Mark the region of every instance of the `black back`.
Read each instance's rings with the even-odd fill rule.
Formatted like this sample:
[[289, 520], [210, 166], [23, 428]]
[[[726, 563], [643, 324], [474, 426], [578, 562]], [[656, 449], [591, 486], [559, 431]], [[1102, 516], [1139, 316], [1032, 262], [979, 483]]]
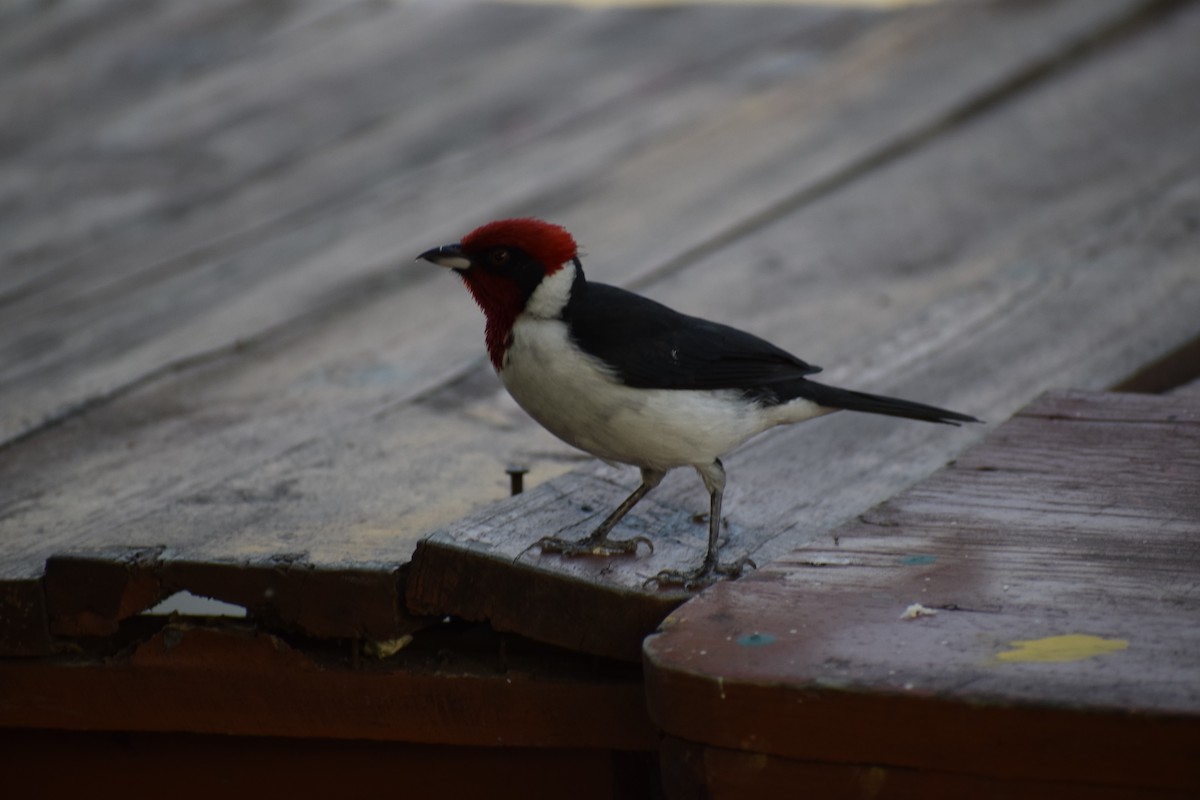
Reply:
[[621, 381], [630, 387], [660, 389], [736, 389], [763, 403], [781, 402], [794, 394], [781, 385], [821, 371], [765, 340], [732, 327], [682, 314], [654, 301], [613, 286], [584, 281], [581, 271], [563, 314], [580, 348], [607, 364]]

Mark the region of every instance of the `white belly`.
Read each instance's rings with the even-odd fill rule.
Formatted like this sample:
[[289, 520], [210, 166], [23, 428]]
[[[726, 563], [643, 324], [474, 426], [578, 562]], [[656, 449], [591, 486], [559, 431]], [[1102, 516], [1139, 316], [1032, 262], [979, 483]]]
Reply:
[[539, 423], [563, 441], [606, 460], [664, 470], [683, 465], [706, 465], [768, 427], [821, 414], [825, 410], [812, 404], [764, 409], [732, 390], [710, 391], [632, 389], [619, 384], [597, 361], [585, 362], [568, 342], [565, 324], [559, 320], [522, 318], [514, 325], [512, 342], [499, 375], [516, 402]]

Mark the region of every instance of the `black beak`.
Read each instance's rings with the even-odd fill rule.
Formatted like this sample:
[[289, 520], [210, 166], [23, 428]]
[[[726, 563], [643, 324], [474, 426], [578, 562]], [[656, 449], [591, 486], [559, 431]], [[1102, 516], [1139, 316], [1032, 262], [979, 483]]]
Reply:
[[418, 256], [416, 260], [425, 260], [442, 267], [458, 270], [465, 270], [470, 268], [472, 262], [463, 253], [460, 244], [454, 243], [431, 249], [424, 252]]

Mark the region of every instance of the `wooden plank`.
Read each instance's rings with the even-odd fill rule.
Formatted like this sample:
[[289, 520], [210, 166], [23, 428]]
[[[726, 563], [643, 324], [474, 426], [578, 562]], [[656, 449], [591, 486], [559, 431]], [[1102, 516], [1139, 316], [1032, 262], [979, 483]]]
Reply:
[[[0, 44], [0, 95], [9, 111], [0, 199], [11, 211], [0, 224], [4, 234], [0, 252], [6, 265], [0, 284], [6, 299], [74, 278], [94, 290], [129, 266], [124, 260], [102, 260], [85, 270], [77, 266], [64, 275], [63, 260], [92, 252], [133, 225], [145, 225], [167, 206], [179, 207], [179, 199], [225, 176], [221, 161], [207, 156], [207, 144], [194, 149], [190, 163], [144, 146], [136, 134], [118, 142], [106, 133], [116, 124], [136, 118], [139, 108], [162, 98], [176, 97], [204, 76], [279, 50], [262, 46], [272, 33], [313, 12], [312, 3], [288, 2], [253, 8], [238, 0], [227, 0], [196, 6], [157, 2], [119, 1], [46, 9], [6, 26]], [[195, 120], [197, 113], [226, 114], [229, 104], [209, 104], [206, 109], [164, 120], [139, 132], [142, 140], [154, 140]], [[50, 167], [55, 180], [44, 179]]]
[[[688, 17], [697, 35], [722, 26], [741, 32], [682, 60], [663, 48], [639, 15], [595, 16], [551, 10], [461, 9], [446, 12], [358, 3], [352, 13], [277, 5], [248, 19], [237, 5], [190, 12], [160, 2], [134, 26], [108, 25], [124, 13], [43, 14], [10, 35], [2, 54], [38, 66], [0, 76], [0, 96], [28, 122], [13, 172], [26, 209], [56, 206], [55, 225], [7, 217], [17, 228], [1, 239], [20, 251], [6, 261], [2, 347], [7, 347], [2, 426], [12, 437], [121, 393], [151, 377], [216, 364], [244, 371], [242, 389], [180, 408], [178, 398], [214, 388], [210, 371], [163, 397], [168, 406], [126, 417], [98, 441], [84, 425], [88, 452], [64, 473], [62, 457], [34, 484], [6, 479], [0, 499], [10, 525], [45, 543], [43, 526], [86, 546], [127, 546], [142, 534], [129, 526], [175, 487], [189, 512], [230, 502], [244, 525], [249, 508], [261, 534], [262, 506], [289, 482], [273, 480], [261, 491], [243, 485], [213, 488], [299, 449], [323, 443], [312, 431], [371, 419], [477, 363], [476, 317], [471, 307], [414, 290], [442, 276], [415, 266], [396, 271], [397, 250], [408, 260], [423, 237], [450, 238], [465, 218], [538, 195], [600, 173], [611, 158], [742, 88], [741, 78], [725, 81], [729, 59], [743, 59], [742, 35], [764, 43], [814, 30], [821, 48], [832, 50], [873, 23], [865, 14], [717, 11]], [[202, 185], [124, 171], [120, 183], [96, 179], [88, 163], [108, 164], [112, 154], [78, 132], [115, 126], [125, 146], [171, 166], [182, 151], [193, 160], [195, 132], [245, 125], [244, 108], [253, 108], [272, 132], [257, 150], [228, 151]], [[360, 533], [376, 543], [400, 533], [400, 550], [367, 554], [367, 560], [405, 561], [418, 535], [498, 493], [432, 497], [411, 472], [441, 467], [428, 459], [380, 485], [411, 487], [396, 514], [362, 523]], [[39, 607], [41, 553], [26, 561], [19, 549], [2, 559], [13, 610]], [[345, 136], [295, 120], [301, 106], [279, 98], [316, 89], [307, 78], [330, 63], [312, 54], [338, 52], [317, 93], [342, 104], [338, 115], [322, 104], [323, 125], [345, 125]], [[202, 543], [196, 556], [245, 565], [250, 558], [293, 554], [302, 548], [261, 543], [248, 552], [223, 548], [206, 523], [187, 536]], [[446, 136], [446, 130], [490, 131], [524, 93], [557, 107], [532, 125], [502, 124], [503, 136]], [[405, 101], [399, 110], [348, 103], [341, 85], [369, 83], [421, 98], [420, 115]], [[6, 616], [5, 652], [47, 649], [46, 625]], [[470, 50], [481, 61], [497, 56], [486, 71], [442, 58], [441, 44], [465, 31], [488, 31]], [[219, 58], [189, 62], [185, 87], [170, 60], [151, 57], [164, 42], [187, 42]], [[82, 210], [82, 232], [61, 223], [70, 200], [85, 208], [117, 209], [129, 219], [94, 230]], [[266, 329], [272, 357], [289, 347], [284, 374], [251, 361], [264, 353], [243, 343]], [[550, 74], [522, 55], [521, 36], [538, 37], [540, 55], [572, 66]], [[35, 180], [43, 156], [61, 173], [80, 161], [79, 178], [51, 184]], [[210, 447], [180, 434], [179, 419], [199, 414]], [[356, 498], [348, 504], [321, 502], [340, 526], [363, 509]], [[85, 82], [61, 81], [77, 61], [105, 64]], [[620, 102], [630, 91], [656, 105], [655, 117], [631, 126], [642, 106]], [[419, 429], [459, 437], [455, 424], [427, 413]], [[35, 448], [7, 460], [13, 472], [30, 478], [29, 459], [49, 452]], [[150, 195], [146, 207], [127, 208], [111, 191]], [[610, 82], [601, 91], [581, 92], [603, 62]], [[470, 175], [478, 208], [462, 210], [462, 176]], [[380, 69], [380, 57], [410, 59], [421, 68]], [[154, 529], [141, 542], [158, 548], [179, 541]], [[48, 125], [68, 108], [79, 110], [77, 125]], [[355, 559], [333, 542], [317, 559]], [[429, 90], [468, 75], [472, 81], [450, 93]], [[533, 470], [533, 481], [563, 471], [554, 464]], [[291, 147], [294, 157], [288, 168], [270, 161]], [[295, 535], [295, 521], [279, 525], [282, 539]], [[156, 121], [141, 130], [128, 124], [134, 116]], [[115, 482], [90, 483], [97, 470]], [[102, 518], [116, 506], [123, 521]], [[215, 385], [237, 383], [225, 372]], [[446, 326], [462, 335], [436, 336]], [[64, 165], [61, 152], [79, 151]], [[183, 97], [204, 100], [189, 109]], [[543, 159], [555, 169], [533, 169]]]
[[365, 656], [356, 665], [345, 649], [301, 647], [243, 624], [208, 625], [179, 622], [132, 640], [121, 652], [101, 657], [82, 653], [49, 659], [0, 661], [0, 727], [137, 732], [185, 732], [236, 735], [417, 742], [463, 746], [544, 747], [648, 751], [656, 748], [657, 735], [647, 719], [638, 669], [576, 656], [470, 628], [432, 630], [385, 660]]
[[[1200, 563], [1194, 540], [1200, 522], [1200, 409], [1191, 398], [1073, 392], [1047, 394], [952, 465], [815, 544], [797, 550], [742, 581], [716, 588], [678, 609], [646, 644], [647, 690], [654, 719], [671, 735], [716, 747], [834, 765], [874, 764], [884, 768], [982, 778], [1178, 793], [1200, 789], [1200, 635], [1192, 623], [1200, 609], [1195, 579]], [[911, 603], [919, 603], [935, 615], [901, 618]]]
[[1193, 796], [1188, 791], [1072, 784], [1055, 781], [1009, 780], [950, 772], [905, 769], [873, 764], [837, 764], [826, 762], [806, 762], [723, 748], [703, 746], [665, 736], [663, 748], [664, 783], [666, 796], [673, 799], [704, 797], [714, 800], [736, 800], [747, 797], [793, 797], [800, 786], [807, 794], [831, 800], [858, 800], [862, 798], [920, 798], [932, 800], [972, 797], [1057, 800], [1074, 796], [1091, 800], [1137, 800], [1144, 798], [1180, 800]]
[[[869, 41], [829, 75], [812, 68], [869, 24], [863, 15], [799, 14], [795, 9], [764, 11], [706, 9], [696, 20], [698, 38], [714, 27], [729, 46], [681, 69], [646, 32], [644, 14], [557, 17], [568, 33], [550, 36], [523, 16], [505, 25], [577, 51], [590, 49], [572, 38], [609, 42], [635, 30], [643, 50], [620, 53], [619, 87], [637, 91], [639, 102], [621, 104], [619, 94], [605, 94], [579, 109], [577, 87], [561, 69], [547, 88], [539, 64], [520, 63], [517, 74], [483, 69], [505, 79], [448, 94], [423, 91], [424, 81], [445, 82], [435, 65], [445, 60], [420, 50], [466, 29], [451, 12], [413, 26], [408, 8], [376, 5], [317, 28], [339, 59], [366, 59], [382, 46], [398, 50], [391, 28], [414, 38], [422, 69], [397, 69], [413, 95], [434, 97], [420, 146], [405, 145], [411, 108], [374, 127], [342, 113], [353, 132], [286, 169], [229, 169], [222, 203], [194, 199], [179, 220], [154, 220], [154, 237], [144, 236], [145, 224], [99, 248], [89, 232], [82, 253], [29, 263], [29, 273], [54, 283], [21, 290], [22, 305], [6, 312], [24, 323], [4, 338], [20, 354], [21, 376], [35, 370], [40, 380], [20, 380], [3, 406], [5, 435], [17, 435], [170, 366], [271, 329], [274, 322], [372, 298], [383, 287], [400, 294], [406, 286], [384, 278], [413, 240], [457, 235], [464, 219], [481, 219], [507, 208], [547, 210], [593, 220], [590, 239], [628, 246], [616, 264], [651, 265], [690, 247], [703, 246], [709, 231], [727, 226], [731, 209], [757, 214], [806, 184], [819, 183], [895, 140], [896, 131], [921, 131], [979, 92], [1056, 56], [1066, 41], [1087, 40], [1145, 6], [1128, 0], [1058, 4], [1037, 18], [979, 5], [926, 15]], [[311, 31], [297, 23], [266, 46], [197, 83], [208, 114], [236, 114], [239, 107], [262, 106], [260, 72], [290, 77], [313, 91], [293, 62], [309, 51]], [[447, 129], [481, 127], [474, 114], [488, 119], [524, 101], [510, 96], [511, 86], [527, 86], [579, 114], [570, 126], [524, 128], [477, 153], [445, 152]], [[671, 221], [640, 218], [654, 234], [631, 235], [624, 199], [665, 188], [644, 143], [675, 129], [706, 132], [702, 143], [685, 138], [657, 156], [677, 179], [704, 180], [664, 204], [718, 194], [731, 204], [681, 207]], [[793, 69], [766, 72], [786, 88], [779, 97], [762, 97], [771, 82], [716, 84], [747, 51], [728, 32], [745, 30], [759, 58], [778, 64], [771, 42], [793, 54], [798, 39], [806, 57]], [[601, 179], [601, 196], [582, 209], [569, 187]], [[285, 103], [272, 130], [305, 131]], [[235, 95], [236, 103], [211, 103], [204, 93], [213, 82]], [[469, 175], [480, 205], [464, 207], [459, 182]], [[146, 101], [175, 109], [181, 101], [172, 87]], [[152, 176], [152, 191], [189, 191], [190, 182], [163, 183]], [[754, 96], [732, 108], [715, 102], [748, 88]], [[92, 335], [63, 340], [64, 317]], [[732, 179], [749, 171], [757, 180], [729, 195]], [[722, 152], [721, 160], [695, 159], [700, 144]], [[600, 66], [588, 60], [572, 75], [583, 81]], [[677, 85], [685, 75], [717, 96]], [[429, 351], [462, 365], [466, 352]], [[722, 142], [745, 138], [749, 147], [730, 153]], [[645, 120], [645, 102], [655, 108], [649, 123], [630, 124], [630, 115]], [[778, 160], [792, 165], [787, 175], [762, 165]], [[468, 328], [468, 313], [450, 311], [449, 318]], [[286, 149], [268, 138], [261, 150], [272, 154]], [[896, 108], [893, 97], [902, 85], [908, 100]], [[176, 126], [198, 125], [194, 114], [185, 114]], [[221, 119], [202, 118], [207, 128], [221, 128]], [[679, 36], [679, 22], [657, 18]], [[372, 48], [354, 38], [367, 29]], [[157, 111], [155, 119], [170, 123], [175, 115]], [[949, 84], [932, 86], [928, 76], [938, 75]], [[599, 229], [596, 216], [619, 227]], [[180, 204], [155, 198], [152, 207]]]
[[418, 797], [486, 797], [498, 800], [557, 800], [567, 796], [581, 800], [653, 800], [662, 797], [652, 756], [596, 750], [434, 746], [402, 742], [370, 742], [212, 735], [79, 733], [30, 730], [0, 730], [0, 764], [5, 770], [6, 786], [21, 797], [67, 797], [87, 795], [98, 785], [170, 786], [172, 798], [201, 800], [225, 794], [298, 797], [354, 794], [389, 795], [401, 788], [406, 795]]
[[160, 589], [161, 584], [154, 574], [154, 568], [163, 548], [145, 548], [70, 554], [48, 559], [42, 585], [46, 600], [48, 626], [53, 633], [69, 636], [105, 636], [116, 632], [120, 621], [153, 606], [172, 593]]
[[51, 640], [43, 586], [39, 579], [27, 575], [4, 580], [0, 585], [0, 608], [4, 609], [0, 617], [0, 654], [8, 656], [34, 656], [47, 654], [51, 648]]
[[[750, 329], [807, 358], [814, 349], [844, 357], [829, 381], [930, 402], [1000, 420], [1041, 391], [1062, 382], [1097, 389], [1117, 383], [1157, 355], [1197, 336], [1200, 284], [1195, 279], [1196, 247], [1176, 223], [1200, 187], [1194, 177], [1197, 160], [1172, 96], [1200, 85], [1200, 64], [1187, 37], [1200, 34], [1200, 15], [1193, 10], [1123, 43], [1115, 52], [1066, 74], [931, 148], [712, 256], [655, 286], [654, 296], [701, 315], [751, 321]], [[571, 646], [547, 614], [519, 614], [502, 604], [514, 595], [507, 586], [537, 582], [544, 609], [570, 604], [581, 579], [613, 587], [611, 604], [593, 604], [577, 626], [600, 630], [658, 570], [696, 562], [703, 537], [685, 509], [699, 511], [704, 498], [693, 475], [680, 473], [651, 495], [670, 512], [633, 513], [618, 535], [651, 535], [658, 549], [633, 561], [570, 560], [532, 554], [514, 564], [514, 555], [544, 535], [577, 536], [634, 487], [599, 482], [564, 485], [507, 502], [503, 511], [485, 510], [430, 538], [415, 558], [407, 597], [412, 608], [502, 622], [525, 635]], [[823, 538], [824, 533], [936, 469], [981, 434], [843, 414], [772, 434], [727, 458], [726, 512], [732, 520], [728, 558], [748, 555], [761, 564]], [[1164, 159], [1160, 169], [1129, 161], [1116, 146], [1079, 147], [1080, 135], [1102, 130], [1116, 142], [1138, 141]], [[629, 627], [602, 653], [627, 658], [640, 631]], [[728, 269], [749, 246], [765, 254], [744, 269]], [[845, 236], [845, 219], [880, 220], [856, 236]], [[690, 540], [693, 555], [681, 561], [674, 540]], [[472, 575], [474, 592], [454, 591], [462, 574]], [[542, 507], [557, 493], [557, 520]], [[435, 555], [434, 572], [421, 562]]]
[[[602, 581], [596, 580], [597, 564], [589, 559], [573, 559], [545, 566], [546, 560], [529, 551], [529, 541], [515, 536], [497, 536], [496, 531], [527, 530], [559, 525], [564, 505], [583, 517], [569, 535], [581, 537], [607, 513], [603, 507], [578, 506], [573, 498], [620, 491], [614, 484], [588, 472], [576, 472], [522, 495], [518, 503], [498, 504], [471, 517], [464, 523], [419, 543], [409, 571], [406, 596], [409, 609], [418, 614], [450, 613], [467, 619], [486, 620], [498, 630], [511, 630], [579, 652], [587, 652], [630, 661], [640, 660], [642, 638], [690, 595], [680, 591], [647, 591], [642, 585], [654, 576], [653, 563], [684, 563], [697, 560], [703, 523], [692, 524], [696, 540], [690, 547], [686, 540], [656, 536], [653, 560], [644, 557], [611, 559], [601, 565]], [[685, 511], [659, 505], [648, 499], [637, 508], [636, 530], [647, 535], [687, 526]]]
[[1143, 367], [1113, 388], [1118, 391], [1153, 393], [1161, 393], [1200, 381], [1200, 337], [1186, 342]]
[[46, 619], [51, 635], [93, 637], [117, 634], [123, 621], [181, 591], [239, 605], [253, 618], [273, 630], [327, 639], [350, 638], [374, 641], [391, 641], [431, 623], [404, 612], [401, 566], [374, 564], [315, 569], [304, 553], [244, 559], [238, 562], [200, 561], [164, 556], [163, 547], [129, 550], [79, 551], [48, 558], [42, 584], [46, 599]]
[[[973, 292], [945, 285], [945, 275], [915, 276], [905, 257], [911, 235], [899, 225], [847, 240], [836, 218], [859, 208], [835, 204], [800, 237], [812, 247], [787, 258], [804, 275], [760, 266], [747, 279], [763, 289], [752, 293], [720, 283], [727, 252], [742, 260], [741, 249], [714, 250], [731, 220], [758, 220], [804, 196], [827, 194], [896, 151], [895, 141], [920, 139], [1032, 73], [1160, 4], [1088, 1], [1028, 9], [969, 3], [903, 13], [852, 48], [841, 48], [857, 29], [777, 26], [781, 43], [794, 36], [828, 61], [828, 68], [779, 73], [779, 93], [754, 82], [715, 85], [716, 97], [687, 95], [683, 112], [633, 142], [599, 145], [612, 129], [596, 123], [614, 110], [603, 104], [573, 124], [516, 140], [512, 149], [453, 159], [421, 175], [418, 206], [405, 179], [360, 196], [366, 228], [330, 223], [333, 250], [311, 256], [318, 273], [372, 260], [375, 277], [401, 245], [409, 253], [460, 233], [464, 220], [500, 204], [527, 214], [556, 212], [604, 262], [596, 277], [626, 283], [675, 272], [679, 254], [711, 253], [685, 270], [713, 296], [701, 300], [687, 280], [655, 283], [656, 296], [682, 307], [745, 323], [821, 361], [857, 353], [846, 372], [860, 370], [864, 388], [887, 388], [888, 373], [871, 362], [893, 358], [892, 341], [942, 340], [942, 319], [993, 293], [976, 265], [968, 265], [962, 282], [980, 281]], [[161, 547], [167, 560], [240, 564], [306, 552], [314, 569], [391, 568], [409, 558], [417, 538], [508, 492], [503, 466], [514, 459], [532, 464], [531, 484], [561, 473], [579, 461], [497, 395], [498, 385], [479, 364], [479, 316], [446, 275], [413, 266], [393, 277], [354, 279], [331, 310], [304, 317], [237, 348], [139, 385], [117, 400], [6, 450], [0, 467], [5, 531], [4, 580], [35, 584], [47, 556], [79, 547]], [[1156, 301], [1151, 327], [1121, 328], [1121, 349], [1098, 350], [1074, 369], [1089, 380], [1125, 374], [1177, 335], [1161, 298], [1189, 296], [1152, 263], [1129, 308], [1139, 314]], [[762, 521], [738, 519], [746, 505], [798, 481], [812, 481], [813, 532], [880, 498], [866, 490], [849, 505], [819, 475], [791, 473], [747, 499], [751, 483], [735, 477], [737, 532]], [[696, 548], [691, 478], [673, 476], [660, 491], [663, 506], [686, 528], [677, 535], [682, 547]], [[645, 204], [633, 221], [628, 197], [655, 197], [686, 174], [723, 189]], [[344, 158], [386, 151], [386, 135], [363, 151], [332, 149], [308, 179], [336, 174]], [[1000, 415], [1048, 379], [1039, 367], [994, 405]], [[849, 244], [878, 273], [845, 275], [830, 254]], [[913, 480], [962, 446], [958, 444], [891, 474], [892, 485]], [[622, 493], [614, 473], [601, 472], [600, 489], [579, 503], [597, 510]], [[960, 236], [997, 237], [1012, 206], [1006, 206]], [[1087, 168], [1120, 176], [1121, 186], [1138, 187], [1103, 148]], [[796, 237], [743, 240], [764, 254], [795, 248]], [[912, 222], [915, 229], [937, 228], [947, 209], [934, 203]], [[596, 191], [553, 191], [528, 176], [549, 171], [565, 186], [589, 185]], [[312, 245], [313, 227], [292, 216], [297, 253]], [[584, 25], [591, 36], [606, 32], [638, 28], [614, 19]], [[224, 336], [237, 328], [224, 310], [202, 324]], [[1174, 152], [1170, 125], [1155, 138], [1166, 165]], [[848, 314], [867, 284], [877, 287], [864, 313]], [[878, 466], [864, 461], [841, 485], [854, 486]], [[202, 257], [211, 267], [259, 239]], [[849, 439], [812, 446], [814, 456], [838, 454]], [[916, 179], [958, 180], [959, 171], [933, 170]], [[286, 185], [259, 185], [261, 204]], [[148, 340], [174, 363], [181, 350]], [[457, 181], [468, 174], [473, 188], [468, 204]], [[261, 294], [229, 314], [256, 310]], [[732, 18], [718, 14], [704, 24], [723, 26]], [[975, 396], [970, 410], [991, 413]], [[754, 145], [730, 153], [731, 140]], [[306, 303], [321, 294], [298, 288]], [[576, 161], [575, 148], [598, 153]], [[879, 463], [896, 452], [879, 450]]]
[[1200, 378], [1187, 384], [1176, 387], [1172, 390], [1172, 393], [1187, 394], [1200, 394]]
[[[659, 16], [649, 28], [642, 14], [592, 15], [568, 9], [359, 3], [346, 13], [324, 16], [287, 5], [274, 6], [242, 33], [244, 4], [230, 8], [227, 20], [192, 19], [193, 30], [170, 33], [221, 49], [229, 38], [258, 38], [263, 46], [237, 45], [237, 57], [197, 67], [187, 81], [142, 94], [119, 91], [100, 109], [83, 102], [81, 126], [57, 125], [46, 142], [40, 133], [72, 103], [35, 104], [10, 186], [28, 213], [12, 220], [11, 257], [26, 278], [12, 286], [0, 359], [0, 435], [9, 439], [198, 354], [216, 352], [286, 323], [362, 302], [384, 285], [401, 294], [395, 270], [424, 239], [454, 236], [464, 219], [494, 216], [526, 198], [558, 194], [608, 169], [615, 157], [708, 108], [743, 85], [728, 68], [751, 48], [829, 27], [832, 48], [871, 23], [863, 13], [765, 9], [707, 9], [671, 23]], [[34, 70], [7, 86], [10, 98], [38, 97], [47, 78]], [[711, 41], [704, 49], [667, 50], [650, 34], [670, 32]], [[160, 65], [162, 39], [137, 39], [135, 66]], [[122, 82], [129, 67], [116, 57], [109, 80]], [[457, 59], [444, 59], [445, 41], [460, 48]], [[49, 161], [62, 179], [41, 182]], [[472, 203], [462, 204], [463, 180], [470, 180]], [[412, 269], [410, 279], [430, 281], [427, 271]]]

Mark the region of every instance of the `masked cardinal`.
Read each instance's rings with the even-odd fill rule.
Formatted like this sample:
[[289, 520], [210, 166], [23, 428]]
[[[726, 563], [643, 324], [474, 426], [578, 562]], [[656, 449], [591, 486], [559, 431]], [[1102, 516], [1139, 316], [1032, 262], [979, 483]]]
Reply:
[[457, 272], [486, 316], [486, 348], [492, 364], [511, 397], [535, 420], [563, 441], [609, 462], [637, 466], [641, 473], [641, 485], [588, 536], [576, 541], [547, 536], [535, 543], [543, 553], [604, 556], [636, 554], [639, 544], [653, 545], [644, 537], [610, 539], [613, 528], [673, 467], [694, 467], [709, 493], [708, 540], [704, 561], [694, 570], [666, 570], [656, 577], [658, 584], [697, 589], [723, 577], [736, 577], [751, 562], [745, 558], [727, 564], [718, 560], [718, 537], [726, 474], [719, 457], [773, 426], [800, 422], [842, 409], [947, 424], [979, 421], [971, 416], [909, 401], [832, 387], [808, 379], [821, 370], [758, 337], [722, 324], [686, 315], [630, 291], [586, 280], [574, 239], [564, 228], [534, 218], [493, 221], [470, 232], [459, 242], [430, 249], [418, 257]]

